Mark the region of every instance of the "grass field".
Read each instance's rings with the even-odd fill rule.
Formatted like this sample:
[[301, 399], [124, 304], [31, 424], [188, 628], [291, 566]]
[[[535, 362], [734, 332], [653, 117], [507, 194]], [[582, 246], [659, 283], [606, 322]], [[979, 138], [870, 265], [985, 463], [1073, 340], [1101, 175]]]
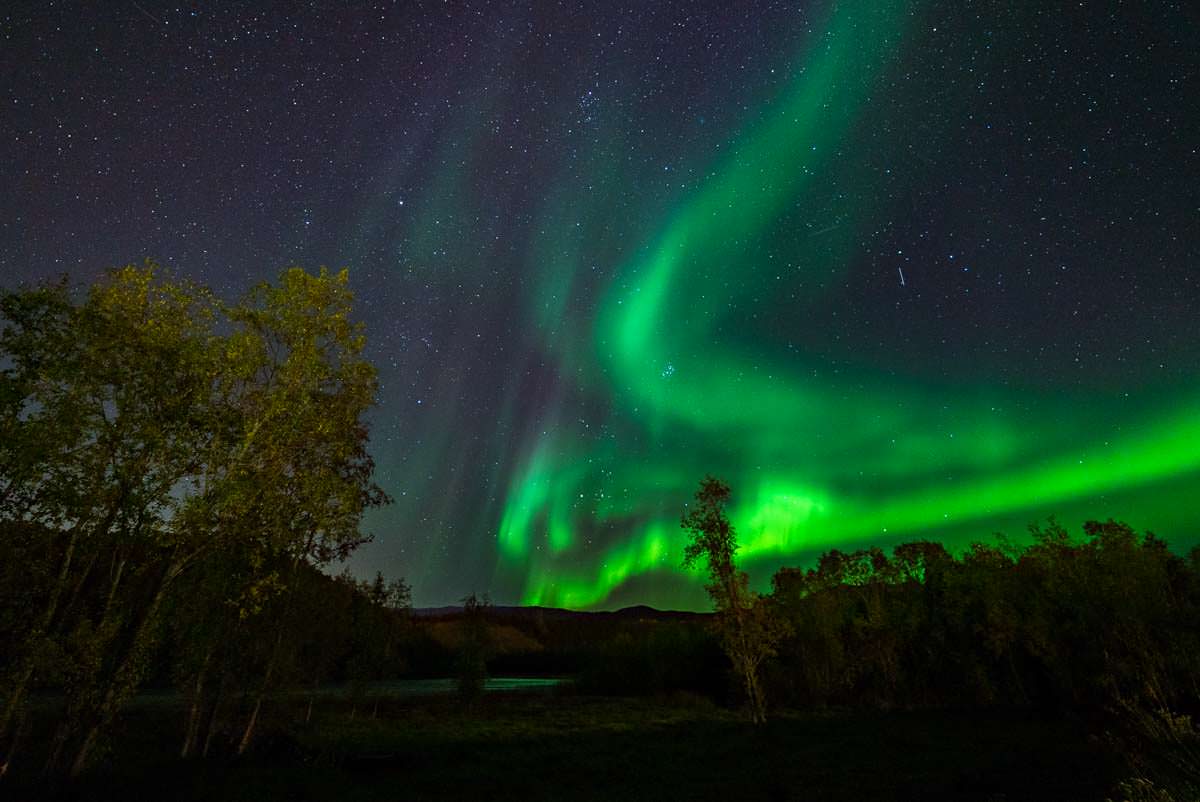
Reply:
[[276, 704], [251, 758], [183, 762], [174, 757], [182, 719], [171, 704], [141, 705], [126, 716], [105, 761], [77, 784], [53, 791], [18, 772], [7, 789], [6, 798], [230, 800], [540, 800], [950, 800], [1102, 800], [1124, 773], [1121, 759], [1085, 733], [1081, 722], [1006, 714], [928, 712], [780, 714], [762, 728], [752, 728], [731, 712], [690, 697], [662, 700], [596, 698], [560, 693], [492, 693], [469, 712], [449, 695], [384, 699], [374, 719], [360, 707], [353, 719], [343, 699], [323, 699], [306, 725], [301, 704]]

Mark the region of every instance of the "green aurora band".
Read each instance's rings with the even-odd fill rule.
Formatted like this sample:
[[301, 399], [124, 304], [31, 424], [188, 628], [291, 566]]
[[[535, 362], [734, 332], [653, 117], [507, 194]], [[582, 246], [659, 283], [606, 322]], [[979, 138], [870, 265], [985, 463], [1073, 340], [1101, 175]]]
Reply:
[[[1141, 512], [1157, 526], [1171, 524], [1174, 498], [1200, 468], [1200, 392], [1185, 389], [1175, 397], [1141, 401], [1120, 393], [1101, 400], [1078, 391], [1057, 392], [1032, 410], [1008, 387], [919, 383], [863, 364], [832, 370], [820, 356], [797, 352], [770, 354], [743, 341], [743, 325], [776, 291], [782, 269], [755, 249], [831, 171], [847, 169], [830, 161], [871, 99], [873, 82], [899, 51], [914, 16], [909, 6], [893, 2], [839, 3], [791, 87], [736, 141], [623, 266], [593, 306], [577, 300], [590, 294], [580, 274], [589, 245], [548, 198], [542, 230], [552, 233], [532, 247], [542, 290], [528, 311], [561, 373], [577, 378], [579, 394], [611, 399], [609, 437], [582, 438], [548, 420], [512, 475], [498, 523], [499, 580], [522, 588], [520, 603], [584, 608], [612, 606], [623, 598], [616, 592], [641, 577], [637, 600], [685, 606], [702, 604], [699, 574], [684, 575], [679, 514], [703, 473], [713, 472], [733, 484], [742, 560], [760, 587], [780, 564], [797, 564], [824, 550], [937, 536], [955, 546], [1048, 514], [1107, 515], [1097, 498], [1122, 511]], [[793, 307], [794, 326], [801, 327], [808, 311], [833, 300], [820, 290], [847, 264], [874, 210], [857, 208], [840, 221], [810, 257], [788, 267], [787, 281], [802, 280], [812, 291]]]

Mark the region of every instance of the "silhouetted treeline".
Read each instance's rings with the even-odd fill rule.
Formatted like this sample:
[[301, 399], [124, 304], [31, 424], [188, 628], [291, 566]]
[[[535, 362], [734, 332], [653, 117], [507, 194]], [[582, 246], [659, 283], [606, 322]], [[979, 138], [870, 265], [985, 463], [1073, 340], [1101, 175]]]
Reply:
[[[1195, 710], [1200, 696], [1200, 547], [1181, 557], [1153, 534], [1140, 534], [1120, 522], [1087, 522], [1078, 538], [1053, 521], [1031, 528], [1031, 542], [1021, 547], [1000, 536], [993, 544], [976, 543], [957, 556], [935, 541], [899, 544], [891, 550], [828, 551], [810, 569], [782, 568], [775, 575], [765, 606], [787, 633], [763, 668], [766, 696], [772, 708], [1010, 706], [1050, 711], [1135, 705]], [[581, 691], [627, 695], [698, 693], [720, 702], [737, 700], [738, 685], [707, 616], [671, 618], [624, 615], [541, 616], [536, 612], [503, 620], [526, 634], [537, 648], [516, 648], [491, 658], [503, 670], [576, 674]]]
[[[1007, 706], [1053, 711], [1139, 703], [1191, 711], [1200, 699], [1200, 548], [1182, 557], [1152, 534], [1140, 534], [1120, 522], [1087, 522], [1078, 537], [1052, 521], [1032, 528], [1028, 544], [1018, 546], [1001, 537], [954, 555], [938, 542], [901, 543], [890, 550], [828, 551], [810, 569], [782, 568], [775, 574], [765, 607], [787, 632], [763, 670], [766, 697], [773, 708], [840, 706], [881, 708]], [[699, 694], [723, 703], [736, 701], [740, 692], [708, 615], [628, 611], [604, 613], [501, 609], [490, 615], [489, 673], [575, 675], [579, 692], [622, 695]], [[446, 676], [454, 674], [460, 613], [448, 613], [414, 621], [400, 648], [408, 676]]]
[[[578, 692], [608, 695], [652, 695], [686, 691], [724, 701], [728, 696], [721, 650], [708, 628], [709, 614], [659, 611], [648, 608], [632, 608], [611, 612], [576, 612], [554, 609], [501, 607], [488, 609], [487, 671], [490, 675], [527, 676], [572, 676]], [[463, 637], [464, 610], [449, 609], [413, 618], [410, 634], [403, 640], [405, 677], [444, 677], [456, 674]]]
[[627, 623], [605, 640], [597, 642], [584, 663], [578, 679], [580, 691], [587, 693], [644, 696], [674, 695], [681, 692], [706, 697], [721, 703], [731, 701], [726, 662], [718, 642], [706, 622], [645, 620]]
[[1157, 705], [1193, 707], [1200, 694], [1200, 549], [1185, 558], [1171, 552], [1164, 541], [1112, 521], [1085, 523], [1083, 539], [1075, 539], [1058, 523], [1032, 527], [1032, 543], [1022, 549], [1001, 539], [996, 545], [976, 544], [956, 558], [938, 543], [918, 542], [896, 546], [890, 556], [879, 549], [825, 553], [814, 569], [783, 569], [774, 576], [771, 603], [792, 630], [768, 668], [768, 683], [774, 704], [803, 706], [833, 704], [893, 706], [1003, 704], [1052, 708], [1111, 705], [1119, 700], [1147, 699]]

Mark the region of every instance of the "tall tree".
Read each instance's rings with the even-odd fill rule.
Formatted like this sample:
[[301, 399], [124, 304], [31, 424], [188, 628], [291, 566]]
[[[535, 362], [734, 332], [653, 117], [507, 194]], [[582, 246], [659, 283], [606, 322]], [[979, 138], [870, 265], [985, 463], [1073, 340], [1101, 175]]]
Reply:
[[[283, 584], [293, 583], [301, 564], [320, 566], [342, 559], [365, 541], [358, 528], [365, 509], [388, 502], [386, 494], [371, 480], [374, 464], [367, 450], [368, 431], [363, 416], [376, 399], [377, 383], [374, 367], [361, 355], [366, 341], [361, 328], [351, 317], [353, 299], [346, 270], [333, 275], [323, 268], [316, 276], [296, 267], [283, 272], [277, 285], [260, 284], [230, 314], [239, 327], [231, 342], [244, 390], [236, 400], [243, 422], [243, 439], [234, 471], [229, 474], [227, 504], [208, 511], [227, 521], [231, 509], [238, 512], [231, 525], [251, 519], [263, 537], [263, 549], [286, 557]], [[275, 646], [237, 749], [242, 753], [251, 743], [263, 702], [283, 657], [285, 628], [279, 628]]]
[[18, 660], [5, 715], [6, 723], [27, 687], [39, 653], [55, 625], [68, 654], [69, 715], [59, 735], [53, 761], [73, 731], [83, 732], [74, 769], [79, 770], [101, 727], [133, 689], [164, 588], [182, 569], [190, 553], [170, 525], [193, 495], [198, 463], [210, 434], [211, 382], [218, 360], [212, 328], [217, 308], [210, 294], [195, 285], [161, 279], [155, 265], [117, 269], [92, 288], [82, 304], [73, 304], [63, 286], [9, 294], [6, 300], [4, 354], [24, 380], [17, 423], [18, 443], [38, 435], [54, 444], [37, 450], [36, 465], [15, 461], [8, 485], [18, 487], [19, 506], [4, 509], [6, 522], [42, 525], [60, 562], [54, 579], [41, 595], [42, 609]]
[[[235, 602], [254, 608], [293, 580], [301, 563], [320, 565], [345, 556], [364, 540], [357, 529], [364, 510], [387, 499], [373, 481], [363, 413], [375, 401], [375, 371], [362, 356], [362, 327], [352, 321], [347, 274], [287, 269], [277, 285], [262, 284], [236, 306], [224, 306], [202, 287], [172, 279], [155, 264], [113, 270], [77, 303], [63, 284], [0, 295], [0, 435], [0, 517], [6, 551], [41, 536], [52, 565], [40, 587], [28, 594], [27, 626], [4, 634], [16, 647], [6, 666], [0, 736], [8, 729], [44, 655], [57, 653], [67, 686], [68, 712], [55, 739], [49, 766], [70, 747], [72, 773], [82, 770], [110, 723], [142, 679], [165, 598], [185, 572], [215, 556], [246, 567], [226, 590]], [[247, 743], [277, 660], [271, 657], [242, 744]]]
[[695, 505], [683, 514], [680, 525], [689, 533], [690, 541], [685, 549], [684, 566], [691, 567], [702, 558], [706, 560], [709, 579], [706, 588], [715, 605], [717, 634], [741, 681], [749, 702], [751, 719], [756, 724], [766, 720], [766, 702], [761, 676], [762, 663], [775, 653], [778, 643], [786, 633], [786, 627], [770, 608], [768, 599], [749, 589], [748, 576], [737, 568], [734, 559], [738, 547], [735, 530], [724, 511], [732, 493], [730, 487], [723, 481], [710, 476], [702, 480], [695, 496]]

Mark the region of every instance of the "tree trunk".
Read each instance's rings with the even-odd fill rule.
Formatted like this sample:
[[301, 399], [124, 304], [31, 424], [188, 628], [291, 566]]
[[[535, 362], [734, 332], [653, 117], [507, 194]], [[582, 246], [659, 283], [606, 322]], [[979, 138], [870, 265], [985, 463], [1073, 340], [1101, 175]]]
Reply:
[[273, 649], [271, 658], [255, 701], [252, 713], [238, 745], [236, 752], [239, 756], [244, 754], [248, 748], [252, 740], [263, 701], [276, 667], [283, 638], [283, 630], [280, 629]]
[[[88, 518], [83, 518], [72, 527], [60, 568], [40, 620], [26, 640], [24, 654], [17, 658], [22, 664], [13, 683], [3, 712], [0, 716], [0, 739], [6, 735], [14, 715], [23, 702], [34, 673], [34, 666], [29, 652], [36, 647], [36, 642], [48, 634], [61, 604], [63, 595], [69, 583], [70, 572], [81, 533], [88, 525]], [[44, 768], [45, 773], [53, 772], [57, 767], [70, 730], [64, 721], [55, 737], [51, 751]], [[124, 497], [123, 491], [109, 506], [102, 523], [95, 531], [106, 535], [115, 521]], [[68, 610], [97, 557], [94, 553], [80, 580], [72, 591], [72, 598], [68, 604]]]
[[69, 772], [71, 777], [78, 777], [87, 766], [87, 762], [90, 757], [91, 752], [98, 740], [102, 730], [102, 726], [101, 722], [97, 722], [89, 728], [72, 764]]
[[34, 672], [33, 664], [26, 656], [25, 665], [21, 667], [10, 691], [0, 723], [0, 740], [7, 736], [11, 722], [23, 701], [29, 683]]
[[91, 723], [71, 765], [70, 774], [77, 777], [86, 767], [92, 751], [101, 736], [112, 722], [128, 697], [136, 688], [141, 678], [136, 666], [142, 652], [149, 644], [148, 637], [168, 587], [168, 578], [175, 576], [173, 563], [159, 579], [154, 595], [144, 610], [114, 670], [109, 676], [101, 703], [93, 710]]
[[114, 602], [123, 574], [126, 564], [126, 560], [122, 558], [118, 560], [114, 557], [116, 564], [112, 571], [112, 577], [108, 596], [105, 605], [103, 617], [107, 618]]
[[252, 740], [256, 727], [258, 718], [263, 700], [263, 695], [260, 693], [257, 698], [250, 717], [236, 751], [236, 754], [240, 756], [246, 752]]
[[34, 667], [29, 651], [36, 647], [36, 642], [48, 632], [51, 625], [68, 578], [79, 535], [79, 525], [72, 530], [55, 583], [40, 620], [26, 640], [26, 653], [19, 658], [23, 663], [10, 689], [3, 713], [0, 717], [0, 738], [5, 737], [17, 710], [23, 702], [26, 690], [34, 672]]
[[23, 712], [18, 722], [4, 759], [0, 766], [0, 780], [5, 777], [14, 758], [19, 743], [28, 723], [28, 712]]
[[206, 727], [204, 742], [201, 755], [204, 759], [208, 757], [219, 719], [219, 711], [224, 698], [228, 676], [227, 672], [223, 672], [216, 693]]
[[199, 669], [194, 686], [192, 703], [190, 707], [184, 741], [180, 753], [180, 758], [188, 758], [193, 754], [197, 744], [199, 733], [200, 721], [204, 706], [204, 685], [208, 669], [215, 646], [210, 645]]
[[743, 667], [746, 688], [751, 707], [751, 717], [754, 724], [761, 724], [766, 722], [765, 705], [765, 700], [761, 686], [756, 665], [748, 664]]
[[67, 722], [63, 721], [59, 726], [56, 731], [48, 756], [43, 768], [44, 775], [53, 775], [57, 773], [61, 760], [62, 753], [66, 743], [70, 735], [70, 729]]
[[[280, 626], [277, 631], [277, 636], [265, 674], [254, 704], [251, 716], [244, 731], [236, 752], [239, 756], [245, 753], [252, 740], [263, 701], [280, 658], [284, 633], [284, 627]], [[293, 558], [291, 569], [293, 581], [287, 597], [289, 602], [295, 597], [295, 579], [301, 559], [300, 553]], [[285, 603], [281, 616], [282, 621], [287, 621], [290, 605]]]

